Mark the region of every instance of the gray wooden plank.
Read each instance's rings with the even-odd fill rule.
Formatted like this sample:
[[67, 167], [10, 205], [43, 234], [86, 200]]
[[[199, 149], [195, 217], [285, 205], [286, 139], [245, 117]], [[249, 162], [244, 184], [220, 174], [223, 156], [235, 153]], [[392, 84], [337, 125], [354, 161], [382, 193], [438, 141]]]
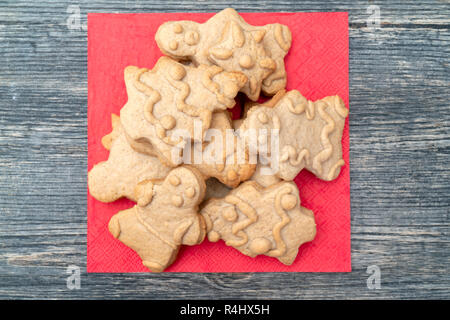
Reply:
[[[450, 142], [449, 73], [450, 7], [446, 1], [377, 1], [381, 15], [381, 29], [366, 28], [367, 7], [374, 3], [365, 1], [202, 1], [201, 7], [194, 1], [116, 1], [44, 1], [29, 3], [25, 1], [2, 1], [0, 5], [0, 298], [236, 298], [309, 298], [449, 298], [449, 244]], [[263, 273], [211, 274], [90, 274], [86, 273], [87, 65], [86, 31], [66, 29], [68, 5], [79, 5], [84, 23], [88, 12], [216, 11], [228, 5], [244, 11], [348, 11], [350, 20], [350, 120], [352, 239], [352, 272], [336, 274]], [[81, 290], [69, 290], [66, 286], [68, 265], [81, 266]], [[366, 268], [376, 264], [381, 270], [381, 290], [368, 290]]]

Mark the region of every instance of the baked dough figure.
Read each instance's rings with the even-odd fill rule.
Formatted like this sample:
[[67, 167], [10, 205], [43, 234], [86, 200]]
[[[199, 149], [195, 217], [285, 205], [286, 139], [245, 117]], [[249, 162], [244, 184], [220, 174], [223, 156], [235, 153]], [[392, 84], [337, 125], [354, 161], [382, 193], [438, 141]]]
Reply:
[[164, 179], [170, 171], [171, 168], [161, 163], [157, 157], [135, 151], [130, 145], [120, 124], [120, 118], [116, 115], [112, 113], [112, 124], [113, 128], [112, 132], [102, 138], [102, 143], [104, 147], [110, 151], [108, 159], [95, 165], [88, 173], [88, 181], [89, 191], [92, 196], [98, 200], [104, 202], [111, 202], [124, 197], [136, 202], [135, 189], [139, 182], [149, 180]]
[[[283, 95], [274, 106], [257, 105], [250, 108], [245, 119], [239, 128], [241, 136], [245, 137], [246, 133], [252, 133], [269, 132], [273, 129], [279, 129], [279, 150], [270, 150], [270, 158], [266, 160], [277, 159], [279, 168], [271, 163], [267, 164], [275, 171], [277, 177], [287, 181], [293, 180], [304, 167], [322, 180], [331, 181], [339, 175], [340, 169], [345, 163], [342, 157], [342, 146], [341, 141], [346, 118], [348, 114], [348, 110], [340, 96], [329, 96], [314, 102], [307, 99], [296, 90], [292, 90]], [[272, 144], [270, 140], [257, 138], [260, 142], [266, 143], [269, 150]], [[251, 152], [258, 152], [254, 145], [250, 144], [248, 146]]]
[[133, 208], [121, 211], [112, 217], [109, 223], [109, 230], [113, 236], [138, 253], [143, 261], [143, 265], [155, 272], [161, 272], [171, 264], [176, 258], [180, 245], [196, 245], [203, 241], [205, 234], [205, 224], [203, 218], [198, 212], [198, 206], [205, 196], [205, 184], [201, 175], [196, 169], [183, 167], [179, 167], [172, 170], [161, 184], [154, 184], [150, 181], [141, 183], [136, 190], [138, 202]]
[[265, 255], [276, 258], [281, 262], [287, 265], [292, 264], [296, 257], [300, 246], [304, 243], [314, 239], [316, 232], [314, 216], [311, 210], [301, 207], [297, 186], [291, 182], [280, 182], [265, 189], [254, 181], [248, 181], [241, 184], [238, 188], [234, 189], [226, 196], [220, 199], [211, 199], [203, 206], [201, 213], [205, 219], [209, 241], [215, 242], [222, 238], [227, 245], [235, 248], [244, 254], [253, 257], [260, 255]]
[[[120, 112], [121, 124], [133, 148], [159, 157], [164, 164], [171, 166], [179, 166], [178, 157], [173, 157], [174, 148], [180, 150], [180, 143], [187, 142], [192, 139], [201, 140], [205, 132], [211, 125], [212, 112], [225, 110], [235, 105], [235, 96], [247, 81], [246, 75], [236, 72], [225, 72], [222, 68], [215, 66], [186, 66], [167, 57], [161, 57], [152, 70], [130, 66], [125, 69], [125, 81], [128, 97], [128, 101]], [[199, 122], [200, 126], [198, 137], [194, 135], [195, 120]]]
[[218, 13], [206, 22], [202, 24], [190, 21], [169, 21], [160, 26], [155, 36], [156, 42], [163, 53], [175, 59], [192, 61], [196, 65], [217, 65], [228, 71], [239, 71], [247, 76], [248, 82], [241, 90], [252, 100], [257, 100], [261, 90], [269, 96], [286, 87], [286, 73], [284, 63], [284, 58], [291, 46], [292, 36], [288, 27], [280, 24], [270, 24], [263, 26], [253, 26], [249, 24], [232, 8], [227, 8]]

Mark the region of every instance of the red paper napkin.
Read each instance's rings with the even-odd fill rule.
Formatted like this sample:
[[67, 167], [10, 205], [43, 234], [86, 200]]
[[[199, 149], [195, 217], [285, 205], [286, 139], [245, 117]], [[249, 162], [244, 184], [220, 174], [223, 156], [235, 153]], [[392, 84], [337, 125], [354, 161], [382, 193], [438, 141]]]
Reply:
[[[317, 225], [317, 236], [313, 241], [301, 246], [296, 261], [290, 266], [285, 266], [276, 259], [264, 256], [250, 258], [231, 247], [225, 246], [224, 242], [212, 243], [206, 239], [201, 245], [181, 248], [176, 261], [166, 271], [171, 272], [351, 272], [350, 225], [349, 131], [347, 119], [343, 135], [343, 157], [346, 163], [337, 179], [331, 182], [320, 181], [304, 169], [294, 180], [299, 187], [302, 205], [314, 211]], [[118, 113], [127, 100], [123, 76], [124, 68], [129, 65], [152, 68], [161, 54], [154, 39], [157, 29], [163, 22], [171, 20], [191, 20], [204, 23], [214, 13], [160, 13], [138, 14], [94, 14], [88, 14], [88, 169], [98, 162], [106, 160], [109, 152], [101, 146], [101, 138], [111, 131], [111, 113]], [[292, 46], [285, 60], [288, 78], [287, 90], [296, 89], [309, 99], [314, 100], [331, 95], [340, 95], [348, 106], [349, 102], [348, 73], [348, 13], [242, 13], [243, 18], [252, 25], [264, 25], [270, 23], [280, 23], [289, 26], [293, 36]], [[110, 218], [119, 211], [134, 206], [131, 201], [124, 199], [108, 204], [97, 201], [88, 194], [87, 272], [148, 272], [136, 253], [111, 236], [107, 227]]]

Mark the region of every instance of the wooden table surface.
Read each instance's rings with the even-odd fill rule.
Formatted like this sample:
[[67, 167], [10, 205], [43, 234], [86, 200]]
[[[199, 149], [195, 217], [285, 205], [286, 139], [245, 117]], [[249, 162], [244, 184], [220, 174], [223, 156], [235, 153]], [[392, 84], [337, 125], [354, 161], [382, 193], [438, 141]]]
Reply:
[[[272, 1], [152, 1], [4, 1], [0, 1], [0, 298], [92, 298], [157, 299], [170, 298], [229, 299], [398, 298], [450, 298], [449, 244], [450, 172], [450, 73], [449, 66], [450, 44], [450, 3], [446, 1]], [[352, 240], [352, 273], [268, 273], [202, 274], [170, 273], [162, 274], [86, 274], [87, 192], [87, 35], [85, 28], [87, 12], [121, 12], [217, 11], [228, 6], [244, 11], [348, 11], [350, 35], [350, 129]], [[80, 267], [80, 290], [67, 288], [68, 268], [71, 264]], [[371, 289], [367, 286], [368, 268], [380, 270], [381, 289]], [[67, 26], [68, 17], [80, 9], [80, 25]], [[378, 11], [381, 22], [379, 28], [372, 24]]]

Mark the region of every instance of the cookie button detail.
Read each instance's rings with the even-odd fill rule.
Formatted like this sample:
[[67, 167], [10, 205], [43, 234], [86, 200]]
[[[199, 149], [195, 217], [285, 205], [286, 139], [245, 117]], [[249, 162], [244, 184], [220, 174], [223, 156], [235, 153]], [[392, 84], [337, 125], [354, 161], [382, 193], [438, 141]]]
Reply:
[[240, 57], [239, 62], [239, 63], [242, 68], [249, 69], [249, 68], [253, 67], [254, 63], [253, 59], [248, 55], [244, 55]]
[[189, 198], [193, 198], [195, 194], [195, 189], [192, 187], [188, 187], [185, 191], [186, 196]]
[[290, 210], [294, 208], [295, 207], [297, 203], [297, 199], [294, 195], [290, 194], [285, 194], [287, 195], [283, 195], [281, 199], [281, 204], [282, 208], [286, 210]]
[[258, 115], [258, 119], [261, 123], [266, 124], [268, 121], [268, 117], [266, 113], [262, 112], [261, 111]]
[[189, 45], [196, 45], [198, 43], [199, 39], [199, 34], [197, 32], [193, 31], [187, 31], [185, 35], [185, 42]]
[[175, 80], [180, 80], [184, 78], [186, 74], [186, 70], [180, 65], [174, 65], [170, 70], [170, 76]]
[[232, 222], [236, 221], [237, 217], [237, 214], [233, 207], [228, 207], [222, 214], [225, 220]]
[[257, 238], [250, 242], [249, 248], [252, 252], [258, 255], [263, 254], [267, 252], [271, 249], [272, 245], [272, 244], [268, 239], [264, 238]]
[[172, 196], [171, 200], [173, 205], [177, 207], [180, 207], [183, 203], [183, 199], [182, 197], [178, 195], [173, 195], [175, 196]]
[[178, 42], [176, 40], [172, 40], [171, 42], [170, 40], [169, 47], [171, 50], [176, 50], [178, 47]]
[[170, 177], [169, 180], [170, 184], [174, 186], [178, 186], [180, 183], [180, 179], [176, 176], [174, 175]]
[[174, 33], [178, 34], [183, 32], [183, 27], [179, 24], [175, 24], [173, 28]]
[[165, 115], [167, 116], [162, 117], [161, 121], [161, 125], [162, 125], [164, 129], [169, 130], [174, 128], [176, 123], [176, 121], [174, 117], [169, 115]]
[[219, 233], [215, 231], [212, 231], [208, 233], [208, 240], [212, 242], [216, 242], [220, 239], [220, 235]]

